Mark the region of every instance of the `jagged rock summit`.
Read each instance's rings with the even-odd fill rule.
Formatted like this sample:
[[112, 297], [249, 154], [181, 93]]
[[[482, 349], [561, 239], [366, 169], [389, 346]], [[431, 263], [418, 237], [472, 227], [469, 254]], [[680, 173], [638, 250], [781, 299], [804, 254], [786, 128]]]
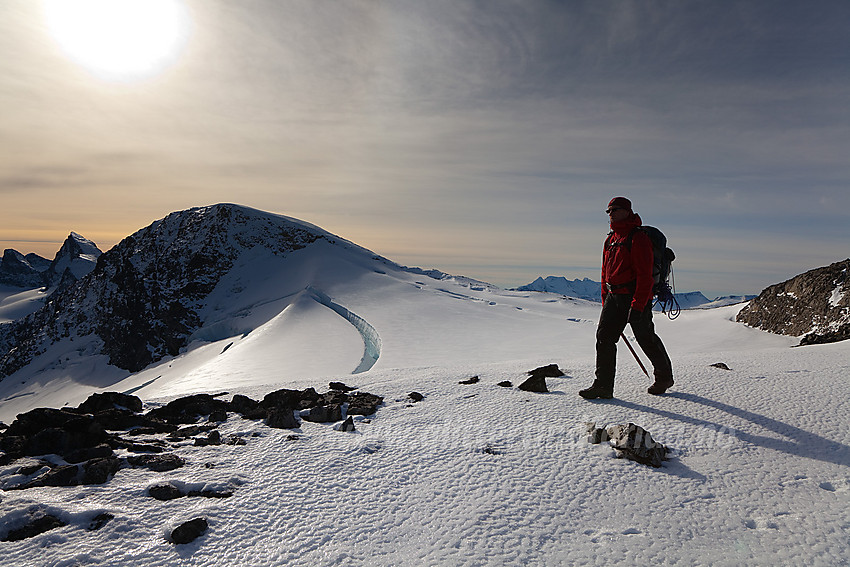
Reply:
[[72, 231], [44, 273], [45, 284], [49, 287], [54, 285], [65, 286], [71, 285], [94, 270], [97, 260], [102, 253], [95, 243]]
[[[279, 260], [299, 250], [319, 244], [345, 250], [345, 257], [364, 263], [389, 262], [364, 249], [306, 222], [233, 204], [218, 204], [173, 213], [132, 234], [98, 258], [95, 268], [85, 277], [54, 293], [43, 308], [25, 318], [0, 327], [0, 378], [16, 372], [59, 340], [74, 340], [78, 347], [108, 356], [109, 363], [127, 371], [136, 372], [168, 355], [177, 355], [211, 315], [207, 298], [220, 285], [219, 294], [229, 299], [238, 295], [243, 287], [261, 284], [261, 274], [254, 274], [250, 281], [241, 281], [237, 264], [272, 265], [279, 269]], [[280, 290], [280, 296], [300, 291], [314, 284], [316, 266], [299, 266], [285, 284], [293, 289]], [[61, 257], [83, 257], [94, 252], [78, 238], [67, 245], [72, 254]], [[56, 266], [62, 265], [57, 254]]]
[[770, 286], [738, 313], [737, 320], [753, 327], [779, 334], [801, 337], [801, 345], [834, 342], [850, 339], [850, 258], [827, 266], [811, 270], [781, 283]]
[[35, 254], [24, 255], [13, 249], [6, 249], [0, 261], [0, 285], [25, 288], [37, 287], [43, 285], [43, 271], [49, 266], [49, 261]]
[[72, 231], [52, 261], [33, 253], [24, 255], [14, 249], [6, 249], [0, 262], [0, 284], [21, 288], [48, 287], [67, 287], [91, 272], [95, 267], [97, 259], [102, 253], [95, 243]]

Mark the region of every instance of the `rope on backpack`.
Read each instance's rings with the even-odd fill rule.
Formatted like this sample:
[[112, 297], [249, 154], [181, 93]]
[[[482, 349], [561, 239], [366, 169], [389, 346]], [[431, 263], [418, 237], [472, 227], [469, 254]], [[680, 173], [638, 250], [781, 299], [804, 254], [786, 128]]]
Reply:
[[[666, 314], [669, 319], [673, 320], [679, 316], [681, 309], [675, 297], [675, 289], [667, 281], [661, 281], [656, 286], [656, 294], [655, 305], [660, 305], [662, 313]], [[669, 279], [674, 282], [673, 272], [671, 267]]]

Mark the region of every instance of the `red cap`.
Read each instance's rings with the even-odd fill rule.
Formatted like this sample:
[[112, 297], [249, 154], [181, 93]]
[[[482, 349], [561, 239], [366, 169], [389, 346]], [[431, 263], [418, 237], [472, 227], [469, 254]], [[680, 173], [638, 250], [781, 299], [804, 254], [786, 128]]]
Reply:
[[631, 212], [632, 210], [632, 205], [629, 199], [622, 197], [615, 197], [609, 202], [608, 207], [609, 209], [613, 207], [625, 209]]

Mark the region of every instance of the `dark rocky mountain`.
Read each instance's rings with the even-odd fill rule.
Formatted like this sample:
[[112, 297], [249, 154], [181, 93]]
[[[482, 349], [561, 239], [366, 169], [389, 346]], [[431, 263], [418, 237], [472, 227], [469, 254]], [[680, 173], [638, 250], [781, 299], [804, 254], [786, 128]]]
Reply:
[[37, 287], [43, 285], [43, 273], [45, 266], [49, 266], [49, 260], [34, 254], [24, 255], [13, 249], [6, 249], [0, 261], [0, 285], [5, 285], [24, 288]]
[[25, 256], [14, 249], [5, 249], [0, 265], [0, 284], [21, 288], [48, 287], [67, 287], [93, 270], [97, 259], [102, 253], [95, 243], [72, 231], [52, 261], [32, 253]]
[[95, 243], [72, 231], [44, 272], [45, 285], [49, 287], [57, 285], [64, 287], [72, 284], [92, 271], [95, 267], [97, 259], [102, 253]]
[[821, 268], [814, 269], [781, 283], [770, 286], [738, 313], [737, 320], [753, 327], [779, 334], [802, 337], [801, 344], [836, 342], [850, 338], [850, 266], [850, 258]]
[[130, 236], [98, 258], [95, 268], [86, 276], [66, 287], [57, 289], [43, 308], [25, 318], [0, 326], [0, 379], [22, 368], [56, 341], [66, 337], [97, 336], [102, 344], [101, 352], [109, 357], [109, 363], [133, 373], [168, 355], [176, 355], [187, 343], [188, 337], [203, 324], [197, 311], [203, 307], [204, 299], [231, 268], [239, 254], [256, 247], [262, 247], [281, 257], [321, 239], [368, 252], [315, 226], [285, 217], [230, 204], [220, 204], [173, 213]]

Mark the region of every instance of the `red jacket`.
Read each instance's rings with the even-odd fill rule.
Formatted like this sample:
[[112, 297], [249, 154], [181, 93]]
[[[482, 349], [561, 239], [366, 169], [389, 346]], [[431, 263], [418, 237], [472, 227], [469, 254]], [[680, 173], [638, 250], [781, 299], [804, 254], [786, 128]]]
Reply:
[[633, 310], [641, 311], [645, 309], [652, 297], [653, 279], [653, 247], [649, 238], [643, 231], [635, 231], [632, 238], [631, 250], [626, 244], [629, 235], [633, 229], [642, 225], [642, 221], [638, 214], [633, 213], [623, 221], [611, 223], [612, 232], [606, 240], [603, 252], [602, 271], [602, 299], [609, 292], [608, 285], [612, 286], [610, 292], [620, 294], [634, 294], [631, 306]]

